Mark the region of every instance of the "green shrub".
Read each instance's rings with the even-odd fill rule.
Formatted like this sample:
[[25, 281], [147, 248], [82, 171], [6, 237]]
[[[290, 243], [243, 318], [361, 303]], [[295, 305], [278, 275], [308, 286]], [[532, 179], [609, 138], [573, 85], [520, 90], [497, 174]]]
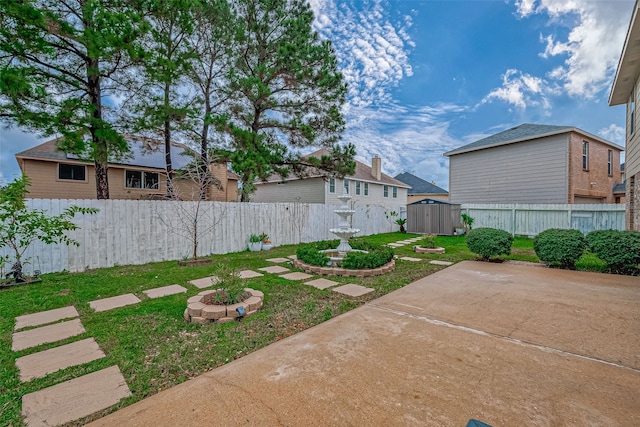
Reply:
[[547, 229], [537, 235], [534, 239], [534, 249], [539, 259], [550, 264], [564, 266], [562, 267], [574, 268], [576, 262], [583, 254], [587, 246], [586, 240], [583, 234], [579, 230], [559, 229]]
[[503, 230], [490, 228], [478, 228], [469, 231], [466, 242], [469, 249], [476, 254], [487, 260], [492, 257], [504, 254], [506, 255], [510, 254], [511, 246], [513, 242], [513, 238], [511, 234]]
[[358, 252], [349, 252], [345, 258], [341, 261], [341, 267], [348, 269], [372, 269], [383, 266], [393, 258], [394, 252], [392, 248], [379, 245], [369, 244], [368, 253]]
[[326, 266], [330, 260], [328, 256], [321, 252], [318, 251], [328, 249], [329, 248], [320, 249], [314, 244], [307, 244], [299, 247], [296, 252], [297, 258], [301, 261], [307, 264], [311, 265], [322, 266]]
[[590, 250], [600, 259], [605, 262], [608, 270], [615, 273], [632, 274], [636, 274], [640, 263], [640, 232], [634, 231], [600, 230], [589, 233], [586, 237]]
[[418, 242], [418, 245], [424, 248], [436, 248], [437, 246], [435, 241], [436, 237], [435, 235], [428, 235]]

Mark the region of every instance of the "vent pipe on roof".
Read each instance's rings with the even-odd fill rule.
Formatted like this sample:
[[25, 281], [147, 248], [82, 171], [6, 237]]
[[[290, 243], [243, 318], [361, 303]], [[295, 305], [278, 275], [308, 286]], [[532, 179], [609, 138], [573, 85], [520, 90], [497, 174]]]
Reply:
[[373, 157], [372, 162], [371, 172], [373, 177], [377, 180], [381, 180], [381, 159], [377, 154]]

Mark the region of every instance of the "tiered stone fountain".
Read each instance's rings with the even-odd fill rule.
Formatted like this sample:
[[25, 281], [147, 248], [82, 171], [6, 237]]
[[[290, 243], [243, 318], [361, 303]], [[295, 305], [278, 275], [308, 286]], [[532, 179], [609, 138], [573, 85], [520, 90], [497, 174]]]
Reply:
[[349, 208], [348, 202], [352, 197], [345, 192], [337, 198], [343, 203], [340, 207], [333, 212], [342, 218], [337, 228], [332, 228], [328, 230], [340, 238], [340, 245], [334, 250], [329, 250], [325, 252], [333, 262], [339, 262], [348, 254], [346, 253], [353, 251], [348, 242], [350, 238], [359, 232], [360, 230], [356, 228], [351, 228], [349, 221], [349, 219], [355, 212], [355, 210]]

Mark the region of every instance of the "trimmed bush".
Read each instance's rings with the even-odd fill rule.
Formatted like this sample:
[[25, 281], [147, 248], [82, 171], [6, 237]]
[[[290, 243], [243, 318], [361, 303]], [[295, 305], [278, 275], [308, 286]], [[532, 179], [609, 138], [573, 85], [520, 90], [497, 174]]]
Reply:
[[[361, 249], [369, 251], [368, 253], [358, 252], [349, 252], [346, 257], [342, 260], [341, 265], [342, 268], [351, 269], [373, 269], [384, 265], [393, 259], [394, 253], [393, 248], [369, 243], [367, 249]], [[360, 249], [353, 246], [356, 249]]]
[[498, 256], [503, 254], [506, 255], [510, 254], [511, 246], [513, 242], [513, 238], [511, 234], [503, 230], [491, 228], [477, 228], [469, 231], [466, 242], [469, 249], [474, 253], [486, 260], [492, 257]]
[[638, 264], [640, 264], [640, 232], [634, 231], [600, 230], [589, 233], [586, 237], [590, 250], [600, 259], [606, 263], [608, 270], [615, 273], [634, 274], [638, 273]]
[[534, 240], [534, 249], [539, 259], [553, 265], [558, 265], [569, 268], [574, 268], [576, 262], [582, 255], [587, 247], [587, 243], [585, 237], [579, 230], [561, 229], [547, 229], [536, 236]]
[[[353, 249], [366, 251], [369, 253], [355, 252], [351, 252], [341, 261], [341, 267], [349, 269], [367, 269], [376, 268], [384, 265], [390, 261], [394, 256], [394, 252], [392, 248], [381, 245], [361, 239], [352, 239], [348, 242]], [[300, 246], [297, 250], [296, 254], [299, 260], [307, 264], [319, 266], [327, 266], [330, 258], [323, 253], [319, 252], [321, 250], [334, 249], [339, 245], [339, 240], [333, 240], [329, 241], [321, 241]]]
[[423, 239], [418, 242], [418, 246], [425, 248], [435, 248], [437, 247], [436, 242], [436, 236], [434, 235], [426, 235]]

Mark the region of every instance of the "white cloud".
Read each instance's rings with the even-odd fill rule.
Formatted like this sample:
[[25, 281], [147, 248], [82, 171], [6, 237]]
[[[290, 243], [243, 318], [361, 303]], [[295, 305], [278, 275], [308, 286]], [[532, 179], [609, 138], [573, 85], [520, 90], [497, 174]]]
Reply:
[[38, 138], [35, 134], [25, 132], [15, 129], [4, 129], [0, 130], [0, 186], [11, 181], [20, 175], [20, 170], [15, 158], [15, 154], [45, 141]]
[[610, 141], [618, 144], [624, 146], [626, 133], [625, 128], [622, 127], [615, 124], [611, 124], [607, 127], [603, 128], [598, 131], [598, 134], [604, 138]]
[[558, 56], [566, 56], [563, 65], [555, 68], [547, 74], [547, 78], [554, 80], [568, 95], [589, 99], [594, 97], [603, 90], [608, 88], [615, 71], [628, 26], [632, 1], [555, 0], [522, 0], [516, 2], [517, 13], [522, 19], [535, 14], [546, 14], [549, 18], [549, 24], [570, 28], [569, 34], [563, 39], [554, 34], [540, 35], [541, 41], [546, 44], [544, 51], [539, 54], [543, 59]]
[[515, 69], [509, 69], [502, 76], [502, 86], [493, 90], [482, 99], [481, 104], [487, 103], [496, 99], [501, 100], [518, 108], [523, 110], [532, 105], [541, 105], [546, 109], [551, 107], [546, 95], [551, 89], [548, 82], [538, 77], [527, 74]]
[[407, 31], [414, 23], [410, 15], [404, 15], [397, 22], [390, 19], [387, 11], [390, 7], [386, 1], [380, 0], [363, 1], [356, 6], [342, 1], [338, 6], [334, 0], [312, 0], [310, 3], [315, 15], [314, 28], [322, 35], [334, 43], [342, 72], [346, 81], [349, 85], [349, 104], [360, 106], [374, 105], [392, 101], [390, 89], [396, 86], [404, 77], [414, 75], [409, 59], [410, 50], [415, 44]]

